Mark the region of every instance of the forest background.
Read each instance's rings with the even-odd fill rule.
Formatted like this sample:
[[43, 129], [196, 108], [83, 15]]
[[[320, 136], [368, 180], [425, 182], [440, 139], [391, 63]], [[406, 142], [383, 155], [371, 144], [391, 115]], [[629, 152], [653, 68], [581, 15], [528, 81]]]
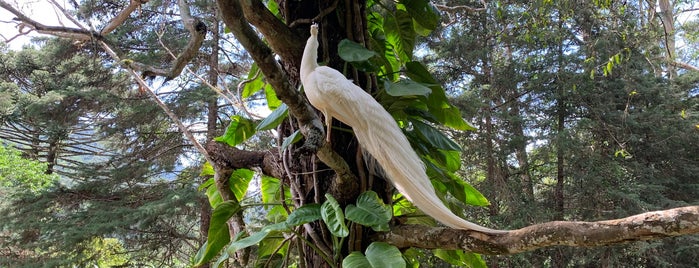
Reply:
[[[48, 1], [62, 21], [53, 25], [38, 24], [31, 15], [32, 1], [1, 1], [0, 7], [12, 15], [4, 18], [2, 27], [39, 36], [23, 48], [0, 47], [0, 267], [115, 266], [186, 267], [190, 266], [269, 267], [360, 267], [364, 260], [377, 267], [463, 267], [696, 267], [699, 263], [699, 235], [659, 239], [660, 235], [614, 241], [593, 249], [559, 241], [572, 247], [533, 246], [516, 254], [470, 245], [439, 244], [439, 234], [420, 242], [401, 244], [378, 234], [406, 223], [436, 225], [415, 211], [365, 164], [349, 128], [336, 123], [331, 147], [313, 147], [311, 121], [289, 88], [298, 93], [297, 67], [311, 21], [321, 22], [321, 61], [340, 70], [369, 91], [392, 113], [427, 166], [434, 185], [455, 212], [479, 224], [511, 230], [549, 221], [595, 221], [621, 218], [649, 211], [699, 205], [699, 5], [693, 1], [351, 1], [250, 1], [176, 0]], [[401, 218], [376, 222], [352, 218], [349, 208], [355, 205], [380, 219], [385, 208]], [[699, 232], [695, 214], [693, 227], [672, 233], [676, 235]], [[324, 211], [346, 211], [347, 220], [342, 217], [324, 215]], [[338, 155], [348, 171], [326, 160]], [[373, 263], [376, 252], [391, 263], [380, 265]], [[18, 42], [4, 29], [4, 41]], [[347, 183], [347, 176], [363, 183]]]

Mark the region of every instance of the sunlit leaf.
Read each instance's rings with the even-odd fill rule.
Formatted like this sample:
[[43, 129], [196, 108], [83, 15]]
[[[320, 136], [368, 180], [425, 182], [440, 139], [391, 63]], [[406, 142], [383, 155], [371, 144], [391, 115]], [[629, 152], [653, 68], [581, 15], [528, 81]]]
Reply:
[[251, 96], [255, 93], [263, 89], [265, 85], [263, 78], [263, 76], [256, 63], [253, 63], [247, 77], [246, 81], [247, 81], [243, 87], [241, 94], [242, 98], [247, 98]]
[[231, 255], [235, 253], [236, 251], [258, 244], [264, 239], [271, 233], [277, 231], [288, 230], [288, 227], [285, 222], [281, 222], [283, 223], [279, 223], [265, 226], [262, 230], [247, 237], [236, 241], [232, 242], [227, 249], [227, 252]]
[[283, 103], [271, 113], [264, 119], [258, 123], [257, 128], [256, 126], [257, 131], [261, 131], [273, 129], [277, 127], [288, 115], [288, 107]]
[[231, 146], [235, 146], [250, 138], [256, 133], [255, 128], [255, 123], [251, 120], [237, 115], [231, 117], [231, 121], [225, 132], [223, 136], [216, 137], [215, 140], [220, 142], [224, 142]]
[[194, 260], [194, 266], [198, 266], [208, 262], [214, 258], [230, 241], [229, 230], [227, 222], [233, 215], [240, 211], [240, 207], [239, 204], [233, 201], [227, 201], [222, 203], [221, 203], [213, 210], [209, 227], [207, 241], [202, 247], [201, 253], [197, 254]]
[[237, 169], [230, 175], [229, 182], [230, 188], [233, 192], [237, 200], [242, 200], [253, 177], [254, 173], [252, 170], [246, 169]]
[[386, 39], [400, 59], [404, 62], [412, 61], [413, 51], [415, 44], [416, 33], [413, 28], [413, 21], [411, 16], [404, 10], [396, 10], [392, 16], [387, 16], [384, 23], [384, 30], [386, 35]]
[[270, 84], [266, 84], [264, 88], [265, 96], [267, 102], [267, 106], [270, 110], [274, 110], [281, 106], [284, 103], [280, 100], [279, 100], [273, 88]]
[[408, 13], [418, 24], [428, 30], [432, 31], [436, 29], [440, 22], [440, 18], [439, 11], [431, 4], [429, 0], [400, 0], [399, 3], [405, 6], [405, 8]]
[[480, 254], [465, 252], [462, 250], [447, 250], [437, 249], [433, 251], [434, 255], [447, 262], [451, 264], [459, 267], [482, 268], [487, 268], [485, 261], [481, 258]]

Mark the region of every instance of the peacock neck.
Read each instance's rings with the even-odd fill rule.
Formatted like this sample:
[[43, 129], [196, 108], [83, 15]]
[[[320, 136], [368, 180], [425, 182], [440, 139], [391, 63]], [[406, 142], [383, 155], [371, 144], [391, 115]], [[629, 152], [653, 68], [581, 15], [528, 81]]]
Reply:
[[305, 80], [306, 77], [318, 67], [317, 60], [317, 53], [318, 47], [317, 36], [311, 35], [306, 44], [301, 62], [300, 71], [301, 80]]

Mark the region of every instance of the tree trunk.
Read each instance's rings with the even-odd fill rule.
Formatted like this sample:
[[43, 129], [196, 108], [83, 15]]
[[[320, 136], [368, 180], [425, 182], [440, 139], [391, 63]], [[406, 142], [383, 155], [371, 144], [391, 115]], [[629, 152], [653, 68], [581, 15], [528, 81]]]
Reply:
[[668, 0], [659, 0], [658, 2], [660, 11], [659, 14], [662, 24], [664, 32], [664, 41], [666, 52], [667, 67], [666, 71], [670, 80], [676, 76], [676, 71], [673, 64], [672, 64], [675, 60], [675, 35], [674, 22], [673, 15], [674, 15], [672, 2]]

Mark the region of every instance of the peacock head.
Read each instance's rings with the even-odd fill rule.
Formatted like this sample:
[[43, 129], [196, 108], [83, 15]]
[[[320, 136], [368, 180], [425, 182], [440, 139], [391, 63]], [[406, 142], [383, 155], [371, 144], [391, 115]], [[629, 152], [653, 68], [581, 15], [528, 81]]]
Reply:
[[311, 25], [310, 32], [312, 36], [317, 36], [318, 32], [318, 25], [317, 23], [314, 23]]

